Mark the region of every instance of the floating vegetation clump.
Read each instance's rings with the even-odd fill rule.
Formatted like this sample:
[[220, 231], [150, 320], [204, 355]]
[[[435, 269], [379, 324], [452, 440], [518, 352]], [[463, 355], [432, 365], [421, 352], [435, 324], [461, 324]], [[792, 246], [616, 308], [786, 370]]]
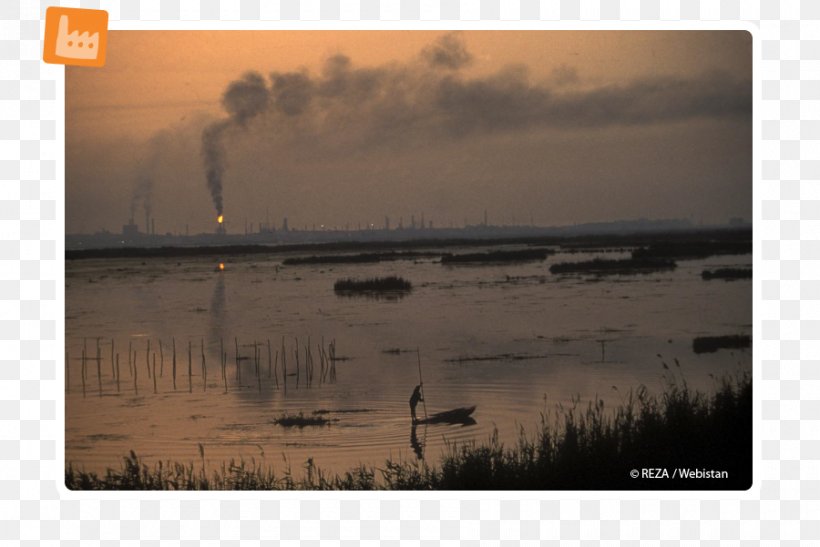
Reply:
[[325, 418], [318, 414], [316, 414], [309, 416], [304, 416], [301, 412], [297, 415], [283, 415], [272, 422], [275, 424], [284, 427], [296, 427], [301, 428], [311, 426], [322, 426], [329, 425], [333, 420]]
[[469, 356], [460, 356], [443, 360], [449, 363], [459, 363], [493, 361], [519, 361], [545, 359], [552, 356], [547, 354], [527, 354], [506, 353], [502, 354]]
[[716, 336], [698, 337], [693, 340], [693, 351], [696, 353], [710, 353], [715, 352], [721, 349], [743, 349], [751, 347], [751, 337], [747, 335], [725, 335], [723, 336]]
[[341, 293], [354, 293], [407, 292], [412, 291], [412, 285], [409, 281], [397, 276], [388, 276], [363, 279], [346, 278], [337, 280], [334, 286], [334, 291]]
[[416, 353], [418, 350], [414, 349], [390, 348], [382, 350], [383, 354], [395, 355], [399, 355], [405, 353]]
[[631, 259], [610, 260], [600, 259], [580, 262], [567, 262], [555, 264], [550, 267], [550, 273], [557, 274], [582, 273], [600, 275], [615, 275], [644, 274], [675, 269], [677, 265], [674, 261], [655, 259]]
[[703, 280], [708, 280], [719, 279], [727, 281], [741, 279], [752, 279], [752, 269], [747, 268], [743, 269], [737, 268], [721, 268], [723, 269], [711, 270], [704, 270], [701, 275]]
[[550, 254], [554, 254], [551, 250], [540, 248], [542, 249], [528, 249], [508, 251], [493, 251], [481, 253], [455, 254], [448, 254], [442, 255], [441, 263], [445, 265], [462, 264], [502, 263], [513, 262], [542, 261]]

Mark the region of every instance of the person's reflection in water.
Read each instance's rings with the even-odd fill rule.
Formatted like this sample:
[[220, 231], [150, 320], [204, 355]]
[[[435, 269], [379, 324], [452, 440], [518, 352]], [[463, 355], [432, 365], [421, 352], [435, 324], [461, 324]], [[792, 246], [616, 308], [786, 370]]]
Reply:
[[424, 443], [419, 441], [417, 433], [417, 425], [414, 423], [411, 427], [410, 444], [417, 457], [417, 459], [422, 460], [424, 459], [423, 451], [424, 449]]

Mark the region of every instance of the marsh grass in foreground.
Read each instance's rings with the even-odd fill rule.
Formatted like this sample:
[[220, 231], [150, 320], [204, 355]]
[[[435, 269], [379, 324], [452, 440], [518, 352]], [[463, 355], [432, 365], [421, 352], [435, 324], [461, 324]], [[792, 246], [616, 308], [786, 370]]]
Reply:
[[[666, 389], [660, 396], [652, 396], [642, 387], [626, 395], [620, 407], [608, 412], [600, 399], [583, 408], [576, 398], [572, 407], [541, 414], [539, 430], [532, 436], [522, 430], [516, 443], [506, 447], [495, 434], [484, 443], [451, 444], [436, 464], [388, 460], [381, 468], [363, 466], [339, 475], [325, 474], [308, 458], [301, 477], [296, 479], [288, 466], [278, 476], [271, 467], [254, 460], [224, 463], [218, 471], [206, 472], [204, 450], [200, 451], [202, 462], [185, 464], [160, 462], [151, 467], [131, 452], [119, 470], [110, 469], [102, 476], [67, 466], [64, 479], [69, 490], [111, 489], [116, 490], [203, 490], [208, 489], [249, 490], [296, 489], [315, 490], [458, 490], [655, 489], [704, 489], [737, 490], [750, 488], [752, 477], [752, 383], [748, 373], [718, 382], [715, 392], [708, 396], [690, 389], [684, 381], [668, 375]], [[678, 469], [726, 472], [726, 477], [671, 478]], [[630, 478], [630, 470], [667, 469], [669, 479]]]

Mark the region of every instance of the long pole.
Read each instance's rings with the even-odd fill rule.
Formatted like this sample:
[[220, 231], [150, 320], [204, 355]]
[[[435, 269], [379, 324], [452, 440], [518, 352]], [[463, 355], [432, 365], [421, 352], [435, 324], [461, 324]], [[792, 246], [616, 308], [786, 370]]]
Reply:
[[423, 387], [422, 372], [421, 368], [420, 353], [418, 346], [417, 351], [418, 365], [419, 375], [421, 390], [422, 399], [425, 416], [425, 420], [428, 419], [426, 407], [426, 398], [424, 394]]

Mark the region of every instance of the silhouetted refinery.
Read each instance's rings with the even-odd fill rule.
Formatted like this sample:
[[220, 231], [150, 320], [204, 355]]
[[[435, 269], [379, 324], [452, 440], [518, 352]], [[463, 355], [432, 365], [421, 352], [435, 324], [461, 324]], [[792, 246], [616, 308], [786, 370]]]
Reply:
[[[461, 227], [423, 228], [367, 228], [352, 230], [324, 228], [302, 230], [289, 228], [286, 219], [280, 229], [273, 229], [268, 223], [260, 222], [256, 231], [248, 229], [241, 233], [230, 233], [227, 221], [220, 214], [216, 232], [187, 235], [187, 232], [157, 234], [150, 231], [141, 232], [133, 222], [124, 225], [120, 234], [103, 231], [92, 234], [67, 234], [66, 239], [66, 258], [78, 258], [97, 255], [74, 251], [107, 250], [98, 256], [165, 256], [210, 253], [170, 250], [215, 247], [230, 247], [242, 252], [254, 252], [254, 247], [261, 246], [266, 253], [269, 247], [301, 249], [311, 245], [342, 249], [401, 249], [459, 245], [475, 246], [521, 242], [530, 245], [558, 245], [567, 252], [587, 246], [610, 248], [643, 246], [655, 258], [667, 258], [658, 255], [667, 252], [695, 252], [692, 246], [704, 245], [710, 254], [722, 254], [729, 249], [733, 254], [751, 252], [751, 226], [734, 224], [697, 226], [686, 220], [641, 220], [554, 226], [512, 225], [469, 225]], [[363, 255], [356, 258], [301, 257], [296, 260], [306, 263], [359, 261], [370, 262], [423, 257], [381, 253], [377, 255]], [[464, 257], [464, 261], [515, 260], [515, 255], [496, 254]], [[530, 256], [522, 252], [519, 258], [541, 260], [540, 255], [551, 252], [544, 249], [533, 249]], [[166, 249], [156, 254], [149, 249]], [[115, 249], [125, 250], [116, 254]]]

